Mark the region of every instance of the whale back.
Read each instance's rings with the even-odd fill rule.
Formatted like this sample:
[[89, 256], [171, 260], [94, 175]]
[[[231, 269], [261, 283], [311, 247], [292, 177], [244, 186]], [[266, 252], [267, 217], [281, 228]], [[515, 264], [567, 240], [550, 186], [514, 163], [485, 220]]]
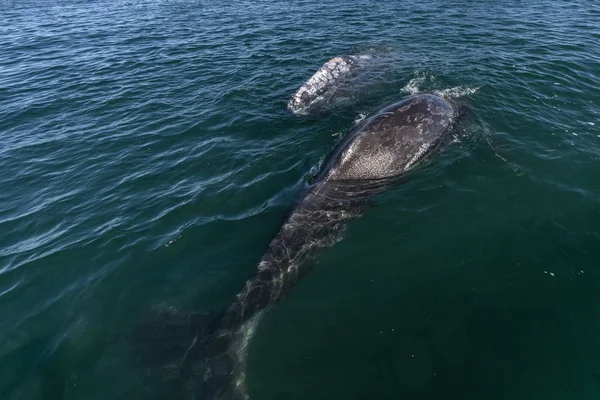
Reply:
[[310, 270], [314, 260], [322, 250], [341, 240], [347, 223], [361, 216], [371, 205], [372, 197], [399, 181], [393, 178], [411, 168], [438, 148], [455, 118], [452, 106], [439, 96], [421, 94], [412, 96], [386, 108], [349, 132], [334, 149], [323, 166], [314, 185], [310, 186], [301, 201], [292, 210], [262, 256], [255, 274], [248, 280], [227, 309], [216, 313], [205, 313], [169, 308], [150, 313], [147, 319], [137, 326], [129, 340], [137, 355], [145, 361], [148, 369], [157, 372], [166, 382], [182, 382], [182, 398], [213, 400], [248, 399], [245, 379], [247, 345], [262, 310], [288, 294]]
[[303, 115], [317, 113], [328, 108], [329, 103], [333, 102], [336, 94], [344, 85], [357, 69], [362, 65], [364, 61], [368, 60], [372, 57], [365, 55], [356, 56], [350, 55], [342, 55], [331, 59], [321, 66], [297, 91], [290, 99], [287, 106], [289, 110], [298, 115]]
[[418, 94], [407, 98], [386, 108], [349, 132], [330, 154], [321, 171], [317, 176], [317, 180], [370, 180], [390, 178], [400, 175], [416, 165], [438, 147], [455, 118], [454, 108], [444, 99], [430, 94]]

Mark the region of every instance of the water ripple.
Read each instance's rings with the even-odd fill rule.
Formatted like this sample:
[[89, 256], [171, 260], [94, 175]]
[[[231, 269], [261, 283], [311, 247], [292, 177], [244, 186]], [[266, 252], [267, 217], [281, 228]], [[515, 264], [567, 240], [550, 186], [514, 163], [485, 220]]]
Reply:
[[[107, 2], [8, 0], [0, 2], [0, 167], [0, 292], [0, 340], [0, 359], [49, 334], [47, 358], [91, 329], [90, 348], [113, 328], [153, 301], [180, 295], [190, 302], [248, 272], [284, 213], [302, 191], [307, 174], [335, 144], [332, 135], [351, 128], [357, 115], [368, 115], [413, 90], [452, 93], [452, 89], [463, 88], [463, 101], [472, 109], [473, 135], [486, 134], [506, 159], [520, 166], [520, 176], [483, 144], [457, 143], [460, 149], [440, 158], [439, 165], [421, 170], [414, 191], [392, 192], [383, 206], [389, 215], [411, 213], [451, 220], [463, 202], [473, 207], [473, 226], [520, 224], [528, 218], [542, 218], [574, 205], [590, 211], [600, 202], [597, 167], [600, 151], [600, 12], [591, 3], [548, 1], [516, 5], [512, 2], [381, 2], [338, 0], [326, 3], [249, 1], [216, 3], [205, 1], [164, 0]], [[356, 88], [352, 102], [324, 117], [298, 119], [288, 114], [284, 104], [297, 87], [326, 60], [337, 54], [374, 53], [381, 61]], [[31, 394], [43, 391], [33, 371], [16, 384], [12, 374], [0, 371], [0, 394], [10, 400], [31, 384]], [[65, 399], [90, 397], [73, 388], [66, 391]], [[559, 234], [576, 240], [580, 231]], [[583, 242], [594, 232], [582, 228]], [[495, 210], [506, 210], [505, 224]]]

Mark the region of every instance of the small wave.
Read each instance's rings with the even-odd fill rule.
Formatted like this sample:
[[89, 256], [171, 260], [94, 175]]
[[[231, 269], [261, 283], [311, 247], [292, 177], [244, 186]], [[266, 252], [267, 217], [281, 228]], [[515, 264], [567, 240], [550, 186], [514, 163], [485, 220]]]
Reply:
[[174, 243], [183, 236], [182, 235], [181, 233], [179, 234], [178, 234], [176, 238], [169, 240], [164, 246], [164, 247], [168, 247], [172, 245]]
[[[427, 72], [417, 72], [414, 76], [400, 91], [406, 93], [413, 95], [422, 92], [422, 86], [427, 83], [432, 83], [437, 79], [434, 75]], [[432, 93], [445, 98], [458, 98], [471, 95], [477, 92], [481, 86], [471, 87], [462, 85], [450, 88], [433, 90]]]
[[435, 81], [435, 76], [427, 72], [416, 72], [413, 77], [401, 90], [401, 92], [412, 94], [416, 94], [421, 91], [420, 87], [427, 81], [431, 82]]
[[480, 86], [472, 87], [462, 85], [456, 87], [440, 90], [435, 90], [433, 93], [442, 97], [447, 98], [458, 98], [468, 96], [473, 94], [477, 92], [480, 88]]
[[401, 89], [401, 92], [412, 94], [416, 94], [420, 92], [420, 85], [424, 82], [424, 78], [422, 77], [416, 77], [412, 79]]
[[373, 59], [373, 56], [369, 54], [360, 54], [356, 56], [356, 58], [362, 61], [368, 61]]
[[22, 282], [22, 279], [5, 289], [0, 289], [0, 297], [1, 297], [11, 292], [20, 286]]
[[354, 123], [356, 125], [363, 121], [366, 117], [366, 114], [362, 113], [361, 113], [355, 118]]

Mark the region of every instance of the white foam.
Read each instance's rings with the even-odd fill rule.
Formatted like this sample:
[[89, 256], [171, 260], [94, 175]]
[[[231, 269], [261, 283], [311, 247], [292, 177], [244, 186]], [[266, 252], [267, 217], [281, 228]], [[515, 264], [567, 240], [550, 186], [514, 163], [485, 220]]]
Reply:
[[411, 94], [416, 94], [420, 92], [420, 85], [421, 85], [425, 82], [426, 78], [424, 74], [416, 76], [409, 81], [401, 90], [403, 92]]
[[458, 98], [471, 95], [475, 93], [479, 90], [480, 86], [474, 87], [470, 87], [461, 85], [459, 86], [447, 89], [439, 90], [434, 91], [435, 94], [445, 98]]
[[[425, 72], [417, 72], [413, 78], [401, 89], [401, 92], [407, 93], [413, 95], [421, 92], [422, 85], [429, 81], [430, 82], [435, 81], [435, 76]], [[477, 92], [480, 88], [480, 86], [472, 87], [463, 85], [455, 87], [433, 91], [434, 94], [446, 98], [458, 98], [471, 95]]]
[[359, 124], [361, 122], [366, 118], [366, 114], [361, 113], [355, 118], [354, 122], [355, 124]]

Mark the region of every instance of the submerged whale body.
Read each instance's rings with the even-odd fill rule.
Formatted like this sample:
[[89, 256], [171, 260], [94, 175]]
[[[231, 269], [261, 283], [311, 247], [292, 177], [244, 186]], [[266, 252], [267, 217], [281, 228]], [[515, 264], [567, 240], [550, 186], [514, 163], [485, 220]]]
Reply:
[[298, 90], [291, 98], [288, 103], [288, 109], [295, 114], [301, 115], [308, 114], [324, 110], [332, 100], [343, 85], [366, 61], [372, 58], [368, 55], [344, 55], [330, 59], [314, 73]]
[[[154, 341], [154, 347], [166, 346], [169, 356], [178, 358], [171, 363], [178, 368], [179, 379], [192, 381], [192, 398], [207, 399], [240, 399], [248, 397], [245, 390], [243, 364], [240, 354], [240, 330], [258, 313], [288, 293], [309, 270], [310, 261], [324, 248], [332, 245], [340, 239], [347, 222], [358, 217], [369, 207], [371, 198], [395, 183], [408, 171], [427, 159], [445, 143], [456, 117], [455, 109], [443, 98], [428, 94], [419, 94], [408, 97], [384, 109], [351, 130], [332, 151], [303, 198], [292, 210], [278, 233], [271, 242], [259, 263], [257, 272], [245, 285], [227, 310], [217, 315], [191, 313], [177, 319], [173, 314], [165, 318], [171, 320], [170, 336]], [[176, 337], [182, 339], [182, 335], [187, 335], [185, 341], [173, 344]], [[141, 327], [142, 331], [147, 335], [148, 329]], [[179, 346], [181, 352], [172, 351]]]

